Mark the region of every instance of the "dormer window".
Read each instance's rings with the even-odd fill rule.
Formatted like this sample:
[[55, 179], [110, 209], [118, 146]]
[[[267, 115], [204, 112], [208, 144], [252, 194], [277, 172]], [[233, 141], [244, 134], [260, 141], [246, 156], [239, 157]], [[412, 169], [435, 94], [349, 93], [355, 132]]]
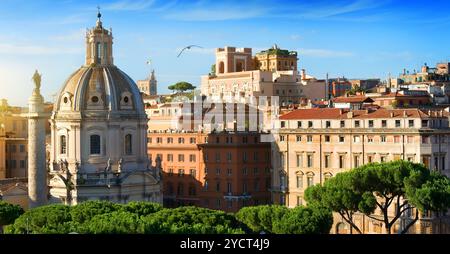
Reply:
[[132, 99], [131, 95], [132, 95], [130, 92], [126, 91], [127, 92], [123, 92], [121, 95], [120, 105], [121, 109], [132, 109]]

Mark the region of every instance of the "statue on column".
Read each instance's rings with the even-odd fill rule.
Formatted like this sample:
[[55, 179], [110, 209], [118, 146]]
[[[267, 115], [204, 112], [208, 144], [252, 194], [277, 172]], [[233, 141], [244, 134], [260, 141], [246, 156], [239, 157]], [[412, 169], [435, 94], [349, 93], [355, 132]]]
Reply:
[[41, 79], [42, 75], [37, 72], [39, 71], [35, 70], [35, 72], [32, 78], [32, 79], [35, 84], [35, 90], [39, 91], [41, 86]]
[[107, 165], [105, 169], [105, 172], [107, 172], [111, 171], [111, 158], [109, 158], [107, 162]]

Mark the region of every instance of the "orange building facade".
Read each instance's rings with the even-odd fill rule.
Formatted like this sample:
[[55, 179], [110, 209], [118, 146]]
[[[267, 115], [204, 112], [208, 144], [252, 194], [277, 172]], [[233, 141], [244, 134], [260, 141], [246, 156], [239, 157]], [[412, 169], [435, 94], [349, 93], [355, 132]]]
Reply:
[[174, 207], [186, 205], [192, 205], [229, 212], [235, 212], [244, 206], [266, 204], [271, 203], [271, 195], [269, 191], [271, 182], [271, 152], [270, 143], [261, 142], [259, 132], [234, 132], [208, 133], [195, 132], [189, 133], [183, 132], [167, 131], [165, 132], [152, 132], [148, 134], [148, 149], [149, 157], [154, 160], [158, 157], [162, 158], [163, 178], [163, 185], [164, 207]]

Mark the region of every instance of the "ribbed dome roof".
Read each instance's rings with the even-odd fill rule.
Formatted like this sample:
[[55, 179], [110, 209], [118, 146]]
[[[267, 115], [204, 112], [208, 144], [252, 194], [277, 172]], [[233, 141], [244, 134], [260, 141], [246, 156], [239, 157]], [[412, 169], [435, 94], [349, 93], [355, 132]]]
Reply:
[[64, 84], [55, 103], [55, 111], [63, 112], [64, 111], [78, 112], [93, 111], [125, 111], [129, 114], [145, 115], [145, 113], [140, 93], [134, 81], [126, 74], [114, 65], [109, 65], [105, 66], [83, 66], [71, 75]]

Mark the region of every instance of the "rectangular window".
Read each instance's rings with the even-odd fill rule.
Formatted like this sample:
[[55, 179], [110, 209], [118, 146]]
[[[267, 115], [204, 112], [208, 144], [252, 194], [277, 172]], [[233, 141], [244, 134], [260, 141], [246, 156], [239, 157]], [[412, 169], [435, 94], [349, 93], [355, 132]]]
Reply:
[[401, 137], [399, 136], [394, 136], [394, 143], [400, 143], [401, 141]]
[[25, 151], [25, 145], [21, 144], [20, 146], [19, 144], [19, 149], [20, 153], [24, 153]]
[[423, 155], [422, 158], [422, 164], [424, 164], [426, 168], [430, 169], [428, 168], [430, 168], [430, 164], [431, 156], [429, 155]]
[[247, 152], [244, 152], [243, 155], [243, 161], [244, 163], [248, 161], [247, 154]]
[[354, 167], [359, 167], [360, 165], [360, 156], [359, 155], [355, 155], [354, 158]]
[[179, 154], [178, 157], [178, 162], [184, 162], [184, 155], [183, 154]]
[[373, 161], [373, 156], [372, 155], [368, 155], [367, 157], [368, 163], [372, 163]]
[[387, 127], [387, 120], [382, 120], [382, 126], [383, 128]]
[[355, 122], [355, 128], [359, 128], [360, 126], [360, 122], [361, 121], [357, 120]]
[[243, 141], [241, 141], [245, 144], [248, 143], [248, 137], [243, 137]]
[[339, 135], [339, 141], [340, 143], [344, 143], [345, 141], [345, 137], [341, 135], [340, 137]]
[[329, 168], [330, 166], [330, 155], [325, 155], [324, 158], [324, 164], [325, 168]]
[[232, 193], [232, 185], [229, 181], [227, 184], [227, 191], [228, 193]]
[[258, 152], [254, 152], [253, 158], [254, 157], [253, 159], [256, 163], [258, 160]]
[[308, 121], [308, 128], [312, 128], [313, 126], [313, 121]]
[[215, 156], [216, 162], [220, 162], [220, 153], [218, 152], [217, 151]]
[[339, 168], [341, 168], [341, 169], [345, 167], [345, 159], [344, 155], [339, 155]]
[[401, 123], [400, 120], [395, 120], [395, 127], [397, 128], [401, 127]]
[[325, 142], [329, 143], [330, 141], [330, 136], [329, 135], [325, 135]]
[[296, 141], [299, 142], [301, 142], [301, 136], [299, 135], [296, 136]]
[[284, 142], [285, 141], [285, 137], [286, 136], [282, 135], [280, 137], [280, 142]]
[[246, 182], [244, 182], [243, 185], [243, 193], [247, 193], [248, 189], [248, 186]]
[[374, 127], [374, 121], [373, 120], [369, 120], [368, 123], [369, 127], [372, 128]]
[[194, 169], [190, 169], [190, 175], [194, 177], [196, 176], [196, 170]]
[[331, 126], [331, 121], [326, 121], [326, 128], [330, 128]]
[[23, 169], [25, 168], [25, 160], [20, 160], [20, 168]]
[[254, 185], [254, 190], [255, 192], [259, 191], [259, 181], [257, 180], [255, 180]]
[[345, 128], [345, 121], [343, 120], [340, 121], [340, 126], [341, 128]]
[[414, 157], [412, 156], [408, 156], [407, 159], [407, 161], [412, 162], [414, 162]]
[[386, 156], [380, 156], [380, 162], [382, 163], [386, 162]]
[[313, 176], [308, 176], [307, 179], [307, 186], [309, 187], [313, 186], [314, 182], [313, 181]]
[[247, 168], [243, 168], [242, 173], [243, 171], [243, 175], [247, 175], [248, 173], [248, 172]]
[[428, 120], [422, 120], [421, 123], [421, 127], [424, 128], [428, 127], [428, 123], [429, 125]]
[[182, 137], [178, 138], [178, 143], [180, 144], [184, 144], [184, 138], [180, 138]]
[[386, 136], [382, 135], [383, 136], [380, 136], [381, 143], [385, 143], [386, 141]]
[[168, 144], [173, 143], [173, 138], [169, 137], [168, 139], [167, 137], [167, 143], [170, 143]]
[[179, 169], [179, 176], [184, 176], [184, 169]]
[[412, 136], [407, 136], [407, 143], [414, 143], [414, 137]]
[[415, 127], [414, 126], [414, 120], [409, 120], [408, 122], [408, 126], [411, 128]]
[[302, 126], [302, 122], [301, 121], [297, 121], [297, 128], [301, 128]]
[[233, 169], [229, 168], [227, 170], [227, 175], [230, 176], [232, 175], [232, 170]]
[[311, 143], [313, 139], [312, 135], [308, 135], [307, 138], [307, 142], [310, 143]]
[[281, 128], [285, 128], [286, 126], [286, 125], [285, 121], [281, 121]]
[[312, 166], [313, 168], [313, 155], [309, 154], [307, 156], [307, 167], [311, 168]]
[[430, 144], [430, 136], [422, 136], [422, 143], [425, 144]]
[[192, 137], [191, 136], [190, 141], [191, 144], [195, 144], [196, 142], [196, 138]]
[[370, 137], [368, 134], [367, 139], [368, 143], [373, 143], [374, 137], [370, 135]]
[[227, 152], [227, 162], [231, 162], [232, 158], [232, 156], [231, 152]]
[[445, 155], [441, 157], [441, 170], [445, 170], [445, 163], [446, 159], [445, 161]]
[[303, 188], [303, 175], [297, 175], [296, 178], [297, 188]]
[[216, 168], [216, 175], [220, 175], [221, 171], [221, 169], [220, 168]]
[[361, 136], [357, 135], [353, 137], [354, 141], [354, 143], [359, 143], [360, 141], [360, 137]]
[[297, 167], [301, 167], [302, 165], [302, 160], [301, 162], [302, 156], [301, 154], [297, 154], [296, 157], [296, 163]]
[[173, 160], [173, 154], [167, 154], [167, 161], [172, 162]]
[[191, 154], [189, 157], [189, 161], [192, 162], [196, 162], [196, 155], [195, 154]]

